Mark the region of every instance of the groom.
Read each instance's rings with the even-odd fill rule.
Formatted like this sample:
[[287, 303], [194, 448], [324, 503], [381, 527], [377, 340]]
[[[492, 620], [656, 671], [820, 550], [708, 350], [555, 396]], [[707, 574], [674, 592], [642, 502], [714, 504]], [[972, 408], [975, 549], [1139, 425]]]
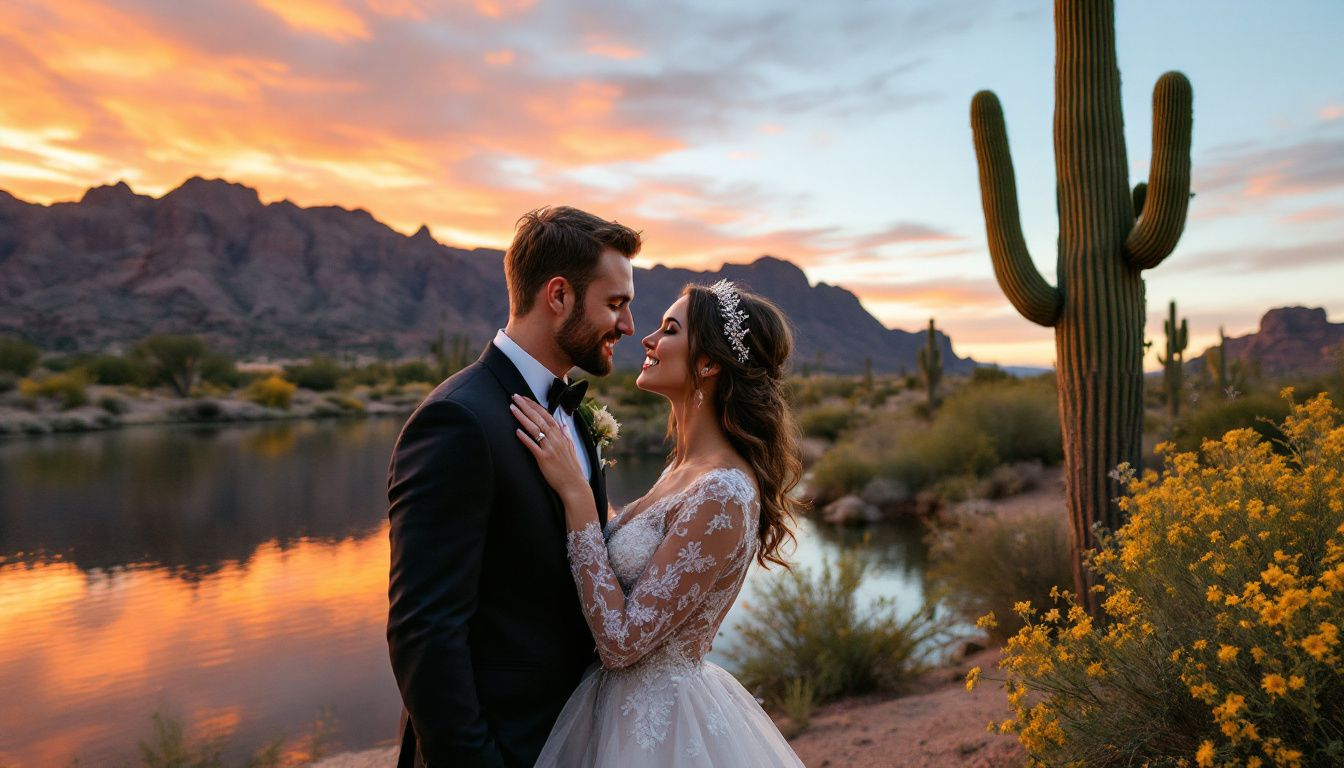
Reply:
[[387, 634], [392, 665], [405, 707], [398, 766], [532, 766], [582, 671], [594, 660], [594, 643], [584, 620], [567, 561], [563, 507], [515, 432], [518, 426], [509, 409], [511, 395], [522, 394], [551, 409], [568, 431], [591, 484], [604, 524], [607, 507], [605, 485], [591, 435], [574, 410], [586, 382], [570, 387], [564, 376], [575, 365], [597, 376], [610, 373], [614, 343], [634, 331], [629, 305], [634, 296], [631, 259], [642, 247], [638, 232], [570, 207], [552, 207], [524, 215], [504, 259], [510, 306], [510, 319], [477, 360], [433, 390], [406, 422], [393, 453], [389, 474], [391, 561]]

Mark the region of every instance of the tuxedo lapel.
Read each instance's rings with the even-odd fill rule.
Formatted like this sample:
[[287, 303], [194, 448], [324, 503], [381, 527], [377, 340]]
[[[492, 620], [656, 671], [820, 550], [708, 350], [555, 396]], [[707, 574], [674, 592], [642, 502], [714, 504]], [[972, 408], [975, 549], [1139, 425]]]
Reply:
[[[506, 354], [490, 342], [478, 360], [492, 373], [506, 394], [503, 404], [505, 408], [510, 404], [509, 400], [512, 395], [519, 395], [535, 401], [534, 394], [516, 367]], [[564, 530], [564, 513], [563, 504], [559, 497], [543, 478], [543, 483], [547, 489], [553, 513]], [[531, 462], [531, 465], [540, 476], [540, 469], [536, 467], [535, 462]]]
[[586, 420], [576, 411], [572, 416], [583, 441], [586, 454], [591, 470], [590, 488], [593, 492], [600, 525], [605, 529], [607, 521], [607, 501], [605, 483], [605, 473], [597, 454], [595, 439], [589, 430]]

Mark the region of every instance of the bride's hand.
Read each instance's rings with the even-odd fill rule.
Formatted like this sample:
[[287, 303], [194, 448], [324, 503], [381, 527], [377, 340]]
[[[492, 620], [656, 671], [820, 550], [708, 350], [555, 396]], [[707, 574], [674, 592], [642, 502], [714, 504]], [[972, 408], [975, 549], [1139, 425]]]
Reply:
[[563, 427], [536, 401], [514, 394], [510, 408], [520, 425], [516, 433], [521, 442], [532, 452], [546, 480], [564, 500], [574, 495], [591, 497], [591, 491], [581, 469], [567, 429]]

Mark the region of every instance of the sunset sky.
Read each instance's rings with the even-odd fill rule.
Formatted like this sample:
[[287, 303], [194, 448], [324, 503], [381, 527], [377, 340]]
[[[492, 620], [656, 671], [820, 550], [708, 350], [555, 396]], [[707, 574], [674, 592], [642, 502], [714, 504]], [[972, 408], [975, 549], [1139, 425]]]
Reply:
[[[228, 178], [258, 188], [262, 200], [360, 207], [408, 235], [423, 223], [446, 245], [504, 247], [519, 213], [547, 204], [573, 204], [644, 230], [647, 244], [637, 263], [710, 268], [772, 254], [801, 264], [812, 279], [849, 287], [886, 325], [914, 330], [934, 316], [962, 355], [1008, 364], [1050, 365], [1053, 334], [1018, 317], [996, 286], [987, 253], [968, 115], [972, 94], [993, 88], [1004, 103], [1029, 247], [1042, 273], [1053, 280], [1056, 231], [1052, 145], [1053, 33], [1049, 1], [777, 3], [706, 0], [540, 2], [533, 0], [118, 0], [9, 1], [0, 6], [0, 187], [35, 203], [78, 199], [89, 186], [125, 180], [138, 192], [160, 196], [193, 175]], [[1149, 337], [1160, 342], [1167, 300], [1175, 298], [1191, 323], [1191, 355], [1203, 351], [1224, 324], [1229, 335], [1249, 333], [1267, 308], [1295, 304], [1325, 307], [1332, 321], [1344, 319], [1344, 4], [1335, 0], [1256, 2], [1120, 0], [1117, 29], [1131, 176], [1147, 177], [1152, 83], [1166, 69], [1186, 72], [1195, 88], [1194, 193], [1186, 232], [1175, 255], [1148, 275]]]

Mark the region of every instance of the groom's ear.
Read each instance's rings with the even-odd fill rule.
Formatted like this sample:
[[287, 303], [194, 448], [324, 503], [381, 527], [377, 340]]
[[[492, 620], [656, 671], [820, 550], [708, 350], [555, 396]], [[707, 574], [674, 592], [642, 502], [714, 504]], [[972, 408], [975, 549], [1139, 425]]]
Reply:
[[556, 276], [548, 280], [544, 287], [543, 300], [553, 313], [561, 317], [566, 317], [575, 301], [575, 295], [572, 286], [564, 276]]

